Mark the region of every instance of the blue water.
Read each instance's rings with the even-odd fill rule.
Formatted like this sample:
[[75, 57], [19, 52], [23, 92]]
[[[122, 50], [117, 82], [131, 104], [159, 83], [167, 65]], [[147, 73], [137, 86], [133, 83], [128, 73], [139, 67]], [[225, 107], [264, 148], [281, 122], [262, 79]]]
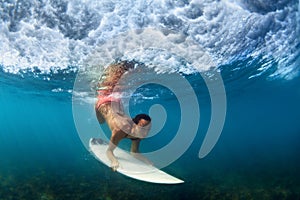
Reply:
[[[300, 199], [300, 123], [300, 96], [299, 1], [264, 2], [236, 1], [203, 2], [173, 1], [136, 2], [132, 1], [102, 1], [97, 3], [86, 1], [33, 1], [1, 1], [0, 67], [0, 199], [140, 199]], [[138, 87], [129, 100], [130, 115], [150, 111], [152, 106], [159, 104], [165, 109], [153, 121], [153, 130], [157, 130], [157, 134], [141, 143], [141, 151], [146, 153], [162, 148], [174, 139], [182, 119], [181, 101], [186, 102], [187, 115], [183, 124], [191, 130], [194, 124], [199, 126], [191, 143], [179, 158], [162, 169], [184, 180], [184, 185], [157, 185], [134, 180], [112, 171], [94, 158], [86, 148], [83, 138], [93, 134], [100, 136], [99, 125], [94, 123], [95, 117], [92, 109], [95, 95], [93, 85], [110, 59], [128, 59], [143, 63], [140, 74], [150, 71], [150, 75], [142, 75], [134, 87]], [[224, 83], [226, 98], [226, 115], [219, 139], [206, 156], [199, 158], [199, 151], [211, 123], [219, 123], [211, 119], [213, 99], [221, 99], [219, 91], [211, 94], [203, 77], [209, 77], [215, 85], [220, 80], [212, 74], [219, 73]], [[192, 105], [193, 94], [185, 87], [168, 78], [175, 74], [187, 80], [196, 96], [197, 106]], [[163, 73], [164, 80], [178, 87], [177, 94], [165, 85], [156, 84]], [[78, 116], [75, 111], [83, 105], [88, 108]], [[110, 133], [105, 123], [101, 129], [108, 138]], [[123, 141], [120, 146], [128, 149], [129, 141]], [[149, 79], [156, 83], [140, 86]], [[123, 43], [128, 49], [121, 49], [117, 42]], [[200, 122], [195, 118], [198, 108], [200, 113]], [[154, 160], [158, 166], [162, 158], [158, 156]], [[79, 121], [83, 123], [88, 129], [79, 128]], [[160, 121], [164, 118], [166, 123], [160, 128]], [[144, 38], [144, 46], [138, 43]], [[193, 131], [185, 131], [188, 137]], [[132, 30], [139, 34], [131, 36]], [[118, 47], [120, 52], [110, 50]], [[112, 51], [103, 52], [104, 48]], [[152, 34], [159, 39], [148, 36]]]
[[[242, 79], [238, 82], [248, 86], [237, 89], [233, 87], [231, 83], [225, 84], [228, 94], [228, 101], [225, 125], [218, 143], [210, 154], [203, 159], [198, 159], [198, 152], [208, 125], [210, 112], [208, 99], [203, 94], [199, 94], [202, 121], [197, 136], [189, 149], [181, 158], [171, 165], [164, 169], [170, 173], [175, 174], [186, 181], [184, 185], [172, 186], [153, 185], [132, 180], [111, 171], [94, 159], [84, 147], [79, 138], [73, 120], [71, 94], [62, 92], [54, 95], [50, 89], [56, 85], [51, 82], [35, 79], [34, 82], [29, 81], [30, 77], [16, 80], [14, 75], [6, 76], [2, 71], [1, 76], [1, 167], [1, 198], [6, 199], [24, 198], [67, 199], [94, 199], [101, 198], [123, 199], [124, 196], [144, 199], [157, 198], [170, 199], [175, 192], [181, 198], [210, 198], [217, 199], [221, 198], [230, 199], [236, 197], [248, 199], [253, 198], [276, 199], [276, 198], [291, 199], [299, 198], [299, 168], [300, 164], [299, 155], [299, 135], [300, 95], [298, 78], [288, 82], [281, 80], [268, 81], [263, 78], [248, 83], [247, 79]], [[176, 108], [176, 101], [168, 99], [165, 104], [168, 114], [176, 116], [179, 112]], [[163, 130], [169, 139], [173, 138], [168, 133], [177, 132], [173, 122], [167, 123]], [[156, 148], [159, 148], [169, 141], [154, 138]], [[72, 81], [76, 74], [74, 73], [65, 87], [72, 86]], [[144, 195], [147, 190], [156, 192], [149, 195]], [[147, 151], [148, 141], [142, 150]]]

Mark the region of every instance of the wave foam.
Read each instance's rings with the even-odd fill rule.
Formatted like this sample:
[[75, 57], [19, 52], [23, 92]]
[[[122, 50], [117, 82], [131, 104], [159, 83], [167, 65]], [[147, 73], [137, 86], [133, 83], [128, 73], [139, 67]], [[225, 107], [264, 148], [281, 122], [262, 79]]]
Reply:
[[[273, 0], [261, 2], [238, 0], [210, 1], [201, 1], [197, 0], [187, 1], [155, 0], [137, 1], [125, 0], [127, 1], [107, 0], [97, 2], [90, 0], [54, 1], [42, 0], [18, 0], [2, 3], [0, 9], [1, 20], [0, 25], [1, 30], [0, 37], [0, 61], [6, 72], [15, 73], [24, 69], [37, 67], [46, 73], [50, 71], [52, 67], [58, 67], [64, 69], [70, 66], [82, 67], [94, 52], [116, 38], [125, 33], [136, 32], [137, 37], [140, 30], [145, 29], [158, 30], [168, 42], [173, 44], [173, 49], [180, 49], [183, 45], [186, 50], [185, 53], [180, 52], [180, 56], [190, 55], [185, 59], [192, 63], [199, 63], [199, 58], [193, 56], [193, 51], [205, 53], [205, 55], [209, 55], [210, 65], [201, 65], [201, 71], [250, 56], [256, 57], [260, 55], [274, 58], [279, 64], [276, 74], [286, 76], [297, 69], [297, 65], [293, 64], [299, 58], [299, 2], [282, 0], [275, 4]], [[156, 38], [148, 38], [150, 42], [156, 43], [155, 47], [164, 48], [164, 44]], [[181, 65], [172, 66], [172, 69], [189, 73], [188, 67]], [[160, 71], [168, 72], [171, 68], [160, 68]], [[137, 57], [146, 56], [130, 51]], [[135, 57], [132, 55], [124, 55], [122, 57]], [[171, 53], [179, 54], [175, 50]], [[198, 44], [198, 50], [194, 45]], [[185, 41], [194, 41], [189, 43]]]

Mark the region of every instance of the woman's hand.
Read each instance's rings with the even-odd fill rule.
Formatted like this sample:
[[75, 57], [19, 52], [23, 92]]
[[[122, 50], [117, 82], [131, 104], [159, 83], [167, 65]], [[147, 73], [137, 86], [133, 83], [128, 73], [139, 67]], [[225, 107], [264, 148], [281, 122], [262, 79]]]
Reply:
[[141, 154], [139, 153], [135, 153], [131, 152], [131, 155], [138, 159], [139, 160], [149, 165], [153, 166], [154, 165], [153, 162], [152, 162]]
[[119, 163], [117, 159], [113, 160], [111, 163], [111, 167], [113, 171], [117, 171], [117, 170], [119, 167]]

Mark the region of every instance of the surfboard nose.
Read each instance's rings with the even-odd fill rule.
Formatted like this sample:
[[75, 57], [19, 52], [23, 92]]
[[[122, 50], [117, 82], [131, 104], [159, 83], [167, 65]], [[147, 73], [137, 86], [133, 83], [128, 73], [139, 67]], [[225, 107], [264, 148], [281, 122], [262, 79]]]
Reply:
[[102, 139], [98, 138], [91, 138], [90, 141], [90, 143], [94, 145], [98, 145], [105, 144], [105, 143]]

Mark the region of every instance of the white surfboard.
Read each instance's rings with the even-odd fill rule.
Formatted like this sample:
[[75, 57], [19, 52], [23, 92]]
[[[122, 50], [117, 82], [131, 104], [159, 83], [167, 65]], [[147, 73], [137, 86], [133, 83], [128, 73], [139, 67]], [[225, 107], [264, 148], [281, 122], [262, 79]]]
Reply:
[[[119, 168], [116, 170], [120, 173], [132, 178], [139, 180], [153, 183], [166, 184], [177, 184], [185, 182], [181, 180], [164, 172], [153, 166], [147, 164], [135, 158], [127, 152], [118, 147], [114, 150], [114, 154], [119, 162]], [[89, 142], [89, 146], [95, 157], [109, 167], [110, 167], [110, 161], [106, 155], [106, 151], [108, 147], [108, 143], [100, 139], [91, 138]]]

